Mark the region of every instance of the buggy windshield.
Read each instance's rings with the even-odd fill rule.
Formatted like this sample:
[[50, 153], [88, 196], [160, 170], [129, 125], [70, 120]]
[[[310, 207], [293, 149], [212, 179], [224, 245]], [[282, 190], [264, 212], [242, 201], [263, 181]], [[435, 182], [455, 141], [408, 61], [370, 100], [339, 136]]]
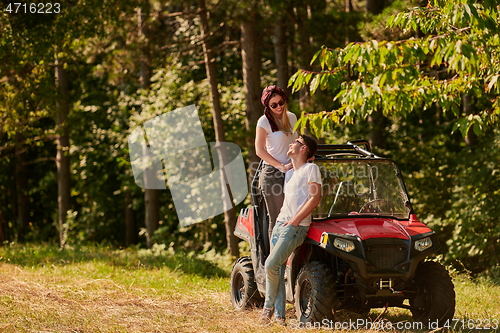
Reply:
[[316, 160], [315, 163], [319, 166], [322, 176], [323, 183], [322, 188], [322, 195], [320, 203], [311, 216], [316, 219], [333, 218], [341, 216], [372, 215], [388, 216], [401, 219], [408, 218], [410, 210], [407, 204], [408, 198], [401, 179], [398, 175], [398, 169], [390, 160], [364, 160], [350, 159], [345, 161], [339, 160]]

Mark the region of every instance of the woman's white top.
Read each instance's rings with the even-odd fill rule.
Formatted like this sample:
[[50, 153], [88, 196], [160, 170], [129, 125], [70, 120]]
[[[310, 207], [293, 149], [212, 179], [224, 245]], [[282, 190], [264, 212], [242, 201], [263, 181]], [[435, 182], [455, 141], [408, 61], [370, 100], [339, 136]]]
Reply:
[[[298, 134], [295, 132], [287, 134], [281, 131], [272, 132], [271, 126], [266, 116], [264, 115], [259, 118], [257, 123], [257, 127], [261, 127], [267, 132], [266, 139], [266, 143], [265, 148], [268, 153], [278, 161], [283, 164], [287, 164], [290, 163], [290, 159], [287, 154], [289, 146], [294, 140], [298, 138]], [[288, 111], [287, 113], [292, 129], [297, 121], [296, 115]], [[269, 164], [267, 163], [264, 161], [265, 164]]]

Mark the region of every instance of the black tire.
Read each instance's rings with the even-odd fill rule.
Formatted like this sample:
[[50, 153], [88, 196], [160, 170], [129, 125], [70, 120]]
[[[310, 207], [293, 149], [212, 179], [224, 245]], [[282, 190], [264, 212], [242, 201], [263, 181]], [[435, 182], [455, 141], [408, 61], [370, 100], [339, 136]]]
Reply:
[[239, 258], [234, 265], [232, 270], [230, 279], [231, 289], [231, 302], [235, 310], [240, 311], [254, 307], [258, 307], [262, 305], [263, 300], [258, 290], [254, 277], [254, 272], [251, 258], [247, 256]]
[[420, 263], [417, 269], [413, 280], [418, 290], [417, 296], [409, 300], [412, 307], [421, 308], [411, 310], [414, 320], [422, 323], [427, 326], [432, 325], [437, 321], [440, 328], [449, 320], [452, 320], [455, 312], [455, 294], [453, 282], [446, 269], [440, 263], [430, 261]]
[[295, 309], [297, 318], [303, 323], [321, 323], [323, 319], [333, 320], [333, 310], [336, 303], [336, 291], [334, 277], [329, 268], [323, 263], [314, 261], [303, 266], [298, 275], [295, 287]]

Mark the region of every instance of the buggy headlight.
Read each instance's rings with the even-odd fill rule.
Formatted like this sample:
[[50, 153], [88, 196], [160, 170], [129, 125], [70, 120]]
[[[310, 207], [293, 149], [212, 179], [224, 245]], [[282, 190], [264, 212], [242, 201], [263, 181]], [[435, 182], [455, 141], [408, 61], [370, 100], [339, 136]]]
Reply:
[[350, 252], [354, 250], [355, 248], [354, 242], [340, 238], [335, 238], [333, 246], [338, 249], [346, 252]]
[[430, 237], [425, 237], [427, 238], [418, 239], [420, 240], [415, 241], [414, 248], [419, 251], [421, 252], [429, 248], [433, 245], [432, 241]]

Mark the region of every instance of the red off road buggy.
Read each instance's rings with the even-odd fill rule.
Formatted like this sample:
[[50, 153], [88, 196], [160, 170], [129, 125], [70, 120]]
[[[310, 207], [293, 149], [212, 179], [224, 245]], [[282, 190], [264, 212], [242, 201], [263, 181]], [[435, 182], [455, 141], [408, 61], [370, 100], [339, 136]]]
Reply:
[[[409, 309], [415, 320], [427, 325], [438, 322], [440, 326], [453, 318], [455, 307], [455, 295], [453, 283], [446, 269], [440, 263], [424, 260], [438, 250], [440, 246], [434, 232], [418, 220], [412, 208], [401, 173], [393, 161], [372, 154], [368, 141], [359, 140], [343, 145], [319, 145], [315, 162], [320, 168], [323, 180], [321, 201], [313, 213], [313, 220], [306, 240], [288, 259], [285, 277], [288, 302], [295, 304], [296, 317], [302, 323], [317, 323], [326, 320], [335, 320], [336, 310], [346, 309], [359, 313], [368, 313], [370, 309], [389, 306]], [[239, 258], [233, 268], [231, 276], [231, 299], [233, 307], [238, 310], [261, 305], [265, 294], [265, 281], [264, 262], [269, 253], [268, 220], [264, 201], [258, 186], [259, 168], [252, 182], [252, 206], [241, 211], [235, 230], [236, 235], [250, 244], [251, 255]]]

